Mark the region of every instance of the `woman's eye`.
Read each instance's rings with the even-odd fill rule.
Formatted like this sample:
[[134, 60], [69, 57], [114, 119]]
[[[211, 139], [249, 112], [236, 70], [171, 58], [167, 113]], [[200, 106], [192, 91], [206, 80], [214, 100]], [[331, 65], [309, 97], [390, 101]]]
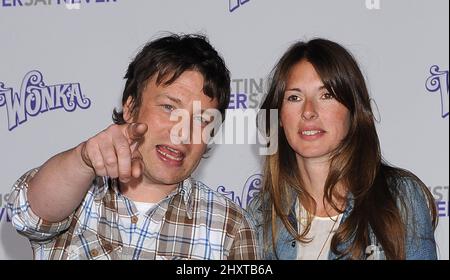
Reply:
[[322, 98], [325, 99], [334, 99], [334, 95], [330, 93], [327, 92], [323, 94]]
[[299, 101], [300, 101], [300, 97], [296, 95], [292, 95], [288, 96], [287, 100], [292, 102]]

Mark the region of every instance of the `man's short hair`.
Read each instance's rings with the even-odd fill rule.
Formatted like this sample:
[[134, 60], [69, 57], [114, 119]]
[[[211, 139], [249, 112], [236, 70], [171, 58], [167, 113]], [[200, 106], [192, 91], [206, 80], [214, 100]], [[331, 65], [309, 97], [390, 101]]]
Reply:
[[[211, 45], [205, 36], [197, 34], [189, 34], [185, 35], [170, 34], [170, 35], [157, 39], [146, 44], [144, 48], [140, 51], [129, 65], [125, 76], [126, 82], [122, 98], [122, 105], [124, 107], [129, 97], [131, 97], [131, 116], [138, 114], [142, 101], [142, 93], [148, 81], [156, 75], [156, 84], [170, 85], [181, 75], [186, 71], [191, 70], [197, 71], [202, 74], [204, 81], [204, 85], [203, 90], [206, 95], [218, 101], [218, 109], [222, 115], [222, 121], [225, 117], [225, 111], [228, 107], [230, 96], [230, 74], [223, 59]], [[123, 111], [119, 111], [114, 109], [112, 118], [115, 124], [122, 124], [126, 123], [123, 116]]]

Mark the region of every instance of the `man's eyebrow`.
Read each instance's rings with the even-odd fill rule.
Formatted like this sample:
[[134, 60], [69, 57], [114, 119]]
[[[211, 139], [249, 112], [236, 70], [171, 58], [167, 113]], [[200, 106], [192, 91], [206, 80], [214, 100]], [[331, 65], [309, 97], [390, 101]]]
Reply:
[[[208, 109], [203, 109], [201, 110], [202, 116], [204, 113], [204, 115], [209, 117], [214, 116], [215, 116], [215, 113], [213, 112], [211, 112], [211, 108], [206, 108]], [[213, 108], [213, 110], [218, 110], [214, 108]]]
[[[159, 99], [167, 98], [168, 99], [180, 105], [183, 105], [182, 100], [176, 97], [172, 96], [167, 93], [161, 93], [156, 97]], [[203, 114], [204, 112], [208, 112], [208, 110], [212, 109], [216, 109], [217, 111], [217, 108], [202, 108], [200, 112]], [[214, 115], [212, 112], [211, 114], [207, 114], [210, 115]]]
[[181, 104], [182, 103], [180, 99], [169, 95], [170, 94], [166, 94], [162, 93], [164, 94], [160, 94], [156, 97], [159, 98], [166, 98], [178, 104]]

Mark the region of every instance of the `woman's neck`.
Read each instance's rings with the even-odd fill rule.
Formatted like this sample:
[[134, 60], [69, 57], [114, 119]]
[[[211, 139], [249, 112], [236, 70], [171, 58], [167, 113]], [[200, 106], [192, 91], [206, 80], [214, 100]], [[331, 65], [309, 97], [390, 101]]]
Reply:
[[[317, 216], [321, 217], [332, 216], [339, 214], [327, 201], [324, 201], [325, 185], [329, 172], [330, 165], [328, 161], [307, 160], [298, 161], [299, 172], [304, 188], [314, 200], [316, 204], [316, 209], [313, 211], [306, 205], [305, 209], [310, 212], [314, 212], [316, 217]], [[343, 211], [343, 201], [339, 199], [337, 195], [333, 195], [333, 202]], [[338, 184], [334, 189], [342, 198], [345, 197], [342, 185]]]

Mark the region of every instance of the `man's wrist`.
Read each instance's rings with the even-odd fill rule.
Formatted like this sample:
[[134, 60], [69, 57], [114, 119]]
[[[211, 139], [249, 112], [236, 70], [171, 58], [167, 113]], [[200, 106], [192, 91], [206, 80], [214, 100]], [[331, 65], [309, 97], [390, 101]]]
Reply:
[[79, 160], [78, 160], [80, 163], [80, 167], [83, 172], [95, 177], [95, 171], [90, 160], [87, 156], [86, 151], [86, 142], [83, 142], [76, 147], [75, 147], [74, 151], [76, 156]]

